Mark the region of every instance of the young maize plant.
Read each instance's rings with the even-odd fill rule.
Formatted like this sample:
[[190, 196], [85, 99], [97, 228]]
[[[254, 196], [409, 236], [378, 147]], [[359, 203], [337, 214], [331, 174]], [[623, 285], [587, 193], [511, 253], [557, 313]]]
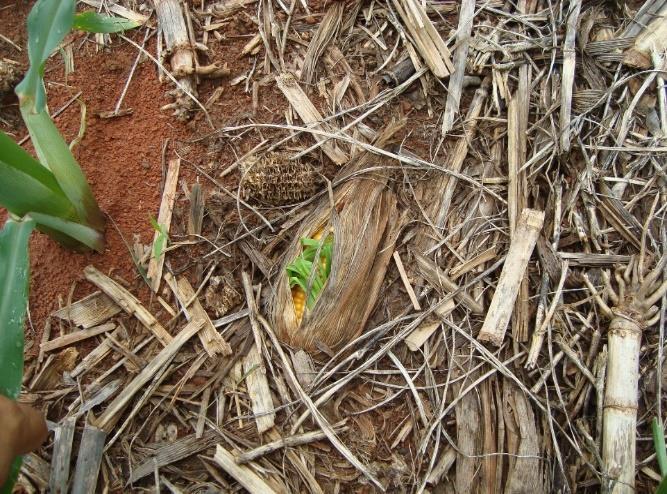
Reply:
[[[331, 261], [333, 250], [333, 234], [329, 233], [323, 240], [324, 229], [320, 229], [312, 238], [302, 238], [303, 251], [286, 269], [289, 278], [297, 324], [301, 323], [306, 308], [312, 309], [331, 272]], [[314, 261], [319, 255], [319, 262]]]
[[639, 361], [642, 331], [660, 321], [660, 312], [656, 305], [667, 291], [667, 280], [663, 281], [663, 273], [667, 264], [667, 256], [663, 256], [652, 271], [645, 276], [636, 259], [632, 259], [624, 271], [618, 270], [615, 274], [617, 289], [613, 289], [608, 275], [604, 275], [607, 295], [613, 306], [608, 305], [586, 276], [584, 281], [603, 314], [610, 319], [608, 330], [608, 356], [603, 408], [602, 454], [604, 482], [603, 491], [617, 494], [634, 493], [635, 479], [636, 431], [638, 399]]
[[[29, 270], [28, 253], [28, 240], [35, 224], [34, 220], [28, 217], [21, 220], [8, 219], [0, 233], [0, 394], [15, 400], [20, 392], [23, 373], [23, 356], [24, 338], [23, 327], [27, 304]], [[17, 477], [21, 462], [17, 458], [13, 463], [8, 481], [0, 489], [0, 494], [10, 493]]]
[[33, 158], [4, 133], [0, 133], [0, 205], [16, 216], [31, 215], [39, 229], [69, 248], [103, 250], [104, 218], [94, 198], [84, 175], [69, 147], [51, 119], [46, 106], [46, 95], [43, 78], [44, 66], [48, 58], [58, 47], [72, 28], [98, 32], [115, 32], [138, 26], [134, 22], [100, 15], [94, 12], [75, 13], [76, 0], [38, 0], [28, 16], [28, 51], [30, 66], [23, 80], [16, 88], [21, 113], [40, 162]]
[[[133, 22], [100, 15], [94, 12], [75, 14], [76, 0], [37, 0], [28, 17], [28, 51], [30, 66], [23, 80], [16, 88], [21, 112], [39, 160], [35, 160], [8, 136], [0, 131], [0, 205], [9, 211], [10, 218], [0, 232], [0, 393], [13, 399], [17, 398], [21, 387], [23, 368], [23, 327], [28, 298], [28, 238], [34, 226], [69, 248], [103, 250], [104, 219], [81, 169], [48, 113], [43, 76], [45, 63], [73, 27], [90, 32], [116, 32], [138, 26]], [[20, 465], [20, 458], [13, 463], [11, 477], [0, 489], [0, 494], [11, 493]]]

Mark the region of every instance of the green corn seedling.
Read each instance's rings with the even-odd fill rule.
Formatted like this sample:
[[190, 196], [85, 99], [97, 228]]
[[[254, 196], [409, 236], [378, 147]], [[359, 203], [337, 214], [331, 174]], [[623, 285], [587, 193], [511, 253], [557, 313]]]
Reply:
[[30, 66], [23, 80], [16, 89], [22, 115], [32, 140], [39, 162], [32, 158], [10, 138], [0, 133], [0, 204], [15, 215], [20, 216], [30, 213], [38, 228], [69, 248], [103, 250], [104, 218], [95, 200], [83, 173], [66, 142], [49, 116], [43, 78], [45, 63], [73, 27], [81, 30], [110, 33], [138, 26], [134, 22], [100, 15], [94, 12], [75, 13], [76, 0], [39, 0], [28, 15], [28, 50]]
[[[29, 267], [28, 256], [28, 240], [35, 224], [34, 220], [28, 217], [19, 220], [8, 219], [0, 233], [0, 394], [16, 400], [20, 392], [23, 372], [23, 358], [24, 336], [23, 326], [27, 305]], [[1, 494], [10, 493], [19, 471], [21, 462], [19, 457], [13, 462], [8, 481], [0, 489]]]
[[[21, 113], [29, 133], [39, 161], [26, 152], [7, 135], [0, 131], [0, 205], [9, 211], [10, 216], [0, 234], [0, 394], [15, 400], [20, 393], [23, 371], [24, 322], [28, 298], [28, 239], [33, 228], [37, 228], [69, 248], [103, 250], [104, 219], [80, 167], [48, 113], [43, 76], [46, 62], [72, 28], [93, 32], [111, 33], [137, 27], [135, 22], [104, 16], [91, 12], [75, 14], [76, 0], [37, 0], [28, 17], [28, 51], [30, 66], [23, 80], [16, 88]], [[21, 464], [18, 458], [14, 461], [9, 479], [0, 489], [0, 494], [11, 493]]]
[[299, 287], [307, 295], [306, 302], [308, 309], [312, 309], [329, 276], [331, 269], [331, 260], [333, 252], [333, 235], [328, 235], [323, 239], [302, 238], [301, 242], [304, 247], [303, 251], [293, 262], [288, 265], [286, 269], [289, 279], [290, 287]]

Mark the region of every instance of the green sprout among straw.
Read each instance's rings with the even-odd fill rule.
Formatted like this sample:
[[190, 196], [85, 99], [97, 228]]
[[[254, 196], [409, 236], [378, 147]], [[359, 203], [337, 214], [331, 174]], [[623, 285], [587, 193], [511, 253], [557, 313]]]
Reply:
[[292, 293], [295, 312], [298, 321], [301, 322], [306, 305], [310, 311], [314, 306], [330, 274], [333, 250], [333, 235], [329, 234], [323, 240], [320, 233], [311, 238], [302, 238], [301, 242], [304, 247], [303, 252], [291, 263], [286, 268]]

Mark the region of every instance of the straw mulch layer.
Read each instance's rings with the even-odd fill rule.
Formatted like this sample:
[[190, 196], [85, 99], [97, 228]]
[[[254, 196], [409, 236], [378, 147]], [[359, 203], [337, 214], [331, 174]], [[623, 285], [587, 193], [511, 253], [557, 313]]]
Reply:
[[[178, 82], [174, 103], [167, 108], [199, 130], [195, 139], [168, 147], [159, 222], [170, 230], [167, 250], [135, 244], [133, 251], [146, 281], [124, 282], [88, 267], [84, 275], [100, 292], [62, 307], [50, 320], [38, 357], [27, 363], [26, 398], [45, 408], [56, 432], [43, 450], [26, 458], [20, 482], [27, 488], [82, 491], [249, 492], [632, 492], [653, 492], [661, 477], [651, 435], [651, 419], [662, 417], [664, 325], [667, 114], [665, 59], [667, 2], [519, 1], [348, 0], [344, 1], [235, 0], [184, 2], [156, 0], [157, 12], [143, 28], [171, 34], [157, 44], [172, 88]], [[299, 316], [285, 269], [303, 252], [303, 238], [333, 237], [331, 271], [315, 303]], [[231, 120], [214, 111], [229, 89], [245, 86], [250, 106]], [[241, 36], [239, 58], [225, 60], [224, 47]], [[155, 292], [144, 304], [132, 294], [148, 283]], [[180, 26], [196, 48], [171, 42]], [[126, 9], [147, 15], [152, 5], [126, 2]], [[197, 182], [179, 180], [179, 167], [195, 171]]]

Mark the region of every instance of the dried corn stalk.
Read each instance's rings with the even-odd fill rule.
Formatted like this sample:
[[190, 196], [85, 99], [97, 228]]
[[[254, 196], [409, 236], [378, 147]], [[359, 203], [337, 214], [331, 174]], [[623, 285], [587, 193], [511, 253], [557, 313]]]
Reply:
[[[391, 256], [399, 227], [395, 194], [387, 187], [388, 175], [384, 172], [362, 172], [366, 168], [377, 165], [374, 155], [365, 152], [359, 159], [341, 171], [338, 177], [352, 177], [334, 192], [333, 209], [328, 197], [306, 218], [287, 251], [276, 281], [277, 286], [272, 306], [272, 317], [278, 336], [289, 345], [312, 351], [322, 348], [337, 349], [360, 334], [373, 308]], [[295, 309], [295, 304], [285, 268], [301, 254], [301, 238], [313, 238], [316, 233], [327, 230], [333, 231], [333, 252], [330, 274], [312, 309], [306, 309], [300, 322]], [[400, 126], [391, 124], [378, 139], [376, 146], [383, 147]]]
[[[633, 67], [644, 69], [652, 68], [653, 64], [651, 57], [651, 52], [662, 53], [667, 47], [667, 3], [663, 3], [657, 12], [645, 19], [650, 21], [636, 37], [634, 45], [625, 52], [623, 58], [624, 63]], [[662, 2], [649, 2], [645, 4], [657, 6]]]

